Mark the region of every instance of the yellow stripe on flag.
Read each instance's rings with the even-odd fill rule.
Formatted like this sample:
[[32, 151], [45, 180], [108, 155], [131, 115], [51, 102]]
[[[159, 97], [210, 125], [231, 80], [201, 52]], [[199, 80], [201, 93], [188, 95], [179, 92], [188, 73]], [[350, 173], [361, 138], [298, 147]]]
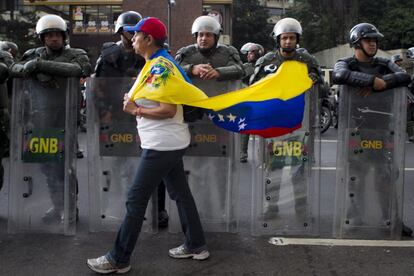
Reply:
[[312, 81], [308, 76], [307, 66], [303, 63], [295, 61], [290, 61], [284, 62], [274, 75], [272, 74], [250, 86], [236, 91], [209, 98], [198, 88], [186, 82], [177, 68], [173, 65], [167, 80], [163, 83], [161, 77], [157, 78], [152, 77], [150, 73], [154, 65], [161, 63], [167, 64], [169, 68], [172, 63], [163, 57], [159, 57], [146, 63], [135, 83], [129, 93], [131, 99], [135, 100], [139, 98], [143, 98], [160, 102], [175, 104], [183, 104], [216, 110], [220, 110], [239, 103], [249, 101], [258, 102], [273, 99], [287, 100], [295, 97], [301, 94], [312, 86]]

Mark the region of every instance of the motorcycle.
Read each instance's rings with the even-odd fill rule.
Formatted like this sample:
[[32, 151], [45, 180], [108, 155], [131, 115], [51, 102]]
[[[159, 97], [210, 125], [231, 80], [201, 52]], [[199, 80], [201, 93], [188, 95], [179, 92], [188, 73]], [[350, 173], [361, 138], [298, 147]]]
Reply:
[[320, 105], [320, 129], [321, 133], [326, 132], [330, 126], [337, 128], [338, 126], [338, 104], [339, 100], [338, 89], [334, 84], [325, 95], [322, 95]]

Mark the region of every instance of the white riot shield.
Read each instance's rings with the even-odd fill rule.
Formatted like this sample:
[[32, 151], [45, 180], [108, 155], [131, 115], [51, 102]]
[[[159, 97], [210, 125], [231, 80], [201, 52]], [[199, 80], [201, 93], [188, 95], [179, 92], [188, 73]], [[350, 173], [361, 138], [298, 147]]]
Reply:
[[[122, 110], [123, 97], [133, 85], [134, 80], [130, 78], [90, 78], [87, 82], [86, 92], [87, 98], [87, 114], [88, 174], [89, 178], [90, 232], [103, 231], [118, 231], [126, 212], [125, 204], [128, 191], [133, 181], [138, 164], [141, 150], [139, 137], [137, 131], [135, 118]], [[157, 207], [157, 193], [155, 189], [146, 213], [142, 231], [156, 233], [158, 228]]]
[[[238, 192], [239, 163], [234, 161], [238, 158], [239, 148], [239, 141], [238, 136], [233, 133], [224, 130], [217, 127], [206, 117], [202, 120], [189, 124], [190, 132], [192, 136], [191, 145], [186, 151], [184, 158], [184, 168], [187, 174], [188, 182], [196, 203], [203, 229], [208, 232], [237, 232], [238, 224], [237, 202]], [[212, 80], [208, 81], [194, 80], [194, 84], [205, 92], [208, 96], [213, 96], [241, 88], [241, 81], [218, 81]], [[172, 201], [169, 201], [169, 231], [174, 233], [182, 231], [176, 206]]]
[[15, 79], [14, 83], [13, 98], [11, 140], [9, 204], [9, 216], [8, 231], [12, 233], [19, 232], [41, 232], [62, 233], [66, 235], [75, 235], [77, 212], [76, 206], [77, 192], [76, 165], [77, 119], [77, 96], [79, 92], [79, 80], [59, 78], [46, 82], [40, 82], [34, 79]]
[[255, 137], [253, 152], [254, 152], [253, 160], [254, 172], [252, 186], [252, 202], [253, 206], [251, 230], [253, 235], [300, 235], [315, 236], [319, 234], [319, 214], [320, 208], [319, 197], [320, 175], [320, 142], [318, 89], [314, 87], [305, 93], [305, 106], [304, 117], [301, 128], [289, 134], [274, 138], [267, 139]]
[[401, 238], [402, 221], [405, 139], [406, 113], [406, 87], [373, 93], [366, 97], [362, 97], [358, 88], [342, 86], [340, 91], [339, 114], [336, 187], [336, 203], [334, 223], [334, 236], [339, 238], [374, 239], [397, 239]]

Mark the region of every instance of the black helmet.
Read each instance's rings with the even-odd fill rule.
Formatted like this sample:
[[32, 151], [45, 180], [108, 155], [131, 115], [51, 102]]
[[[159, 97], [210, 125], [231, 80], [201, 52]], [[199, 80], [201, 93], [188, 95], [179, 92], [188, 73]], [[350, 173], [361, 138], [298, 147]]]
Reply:
[[125, 26], [135, 26], [142, 18], [141, 14], [137, 13], [139, 12], [132, 11], [128, 11], [119, 15], [118, 20], [117, 18], [115, 29], [115, 33], [118, 33], [123, 30], [121, 29]]
[[364, 38], [382, 38], [383, 36], [374, 25], [367, 23], [362, 23], [355, 25], [350, 31], [350, 35], [349, 42], [351, 47], [355, 47], [355, 46], [359, 45], [360, 40]]

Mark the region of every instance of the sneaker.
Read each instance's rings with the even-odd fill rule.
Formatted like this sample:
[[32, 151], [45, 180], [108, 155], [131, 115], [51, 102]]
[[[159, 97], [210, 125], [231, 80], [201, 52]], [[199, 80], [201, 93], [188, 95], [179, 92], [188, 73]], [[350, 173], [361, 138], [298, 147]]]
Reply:
[[88, 267], [95, 272], [102, 274], [108, 274], [112, 273], [121, 274], [126, 273], [130, 271], [131, 267], [130, 265], [124, 268], [117, 268], [112, 265], [107, 259], [105, 255], [95, 259], [88, 259], [87, 262]]
[[248, 158], [248, 157], [247, 153], [241, 153], [240, 156], [240, 162], [242, 163], [246, 163]]
[[197, 260], [204, 260], [208, 258], [210, 254], [209, 253], [207, 250], [202, 250], [201, 252], [197, 253], [193, 253], [188, 250], [185, 246], [186, 245], [180, 245], [179, 247], [173, 248], [169, 250], [169, 256], [173, 258], [179, 258], [177, 259], [186, 258], [191, 258]]

